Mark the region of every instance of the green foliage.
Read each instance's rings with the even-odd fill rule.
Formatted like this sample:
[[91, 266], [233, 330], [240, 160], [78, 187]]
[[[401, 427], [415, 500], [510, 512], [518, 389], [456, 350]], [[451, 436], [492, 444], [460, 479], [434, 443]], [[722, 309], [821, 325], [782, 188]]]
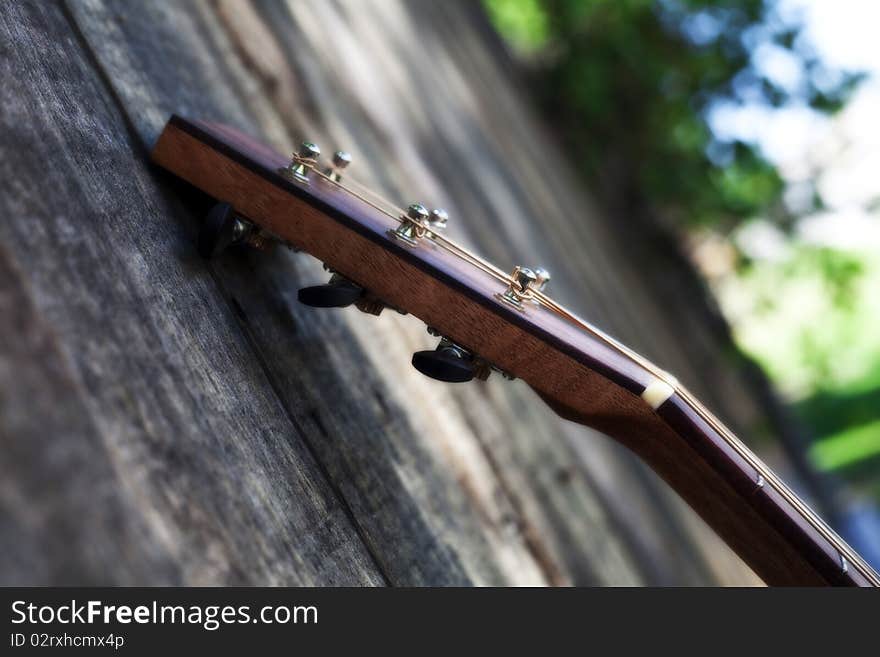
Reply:
[[[782, 261], [758, 261], [740, 270], [733, 279], [719, 289], [721, 303], [728, 308], [737, 341], [759, 362], [789, 397], [801, 400], [841, 394], [856, 382], [874, 380], [874, 367], [880, 374], [880, 346], [876, 339], [876, 327], [880, 319], [880, 300], [876, 293], [880, 280], [880, 265], [869, 255], [814, 246], [801, 245], [790, 248], [790, 252]], [[820, 436], [843, 428], [839, 423], [832, 427], [821, 421], [822, 412], [834, 411], [832, 422], [847, 421], [862, 422], [863, 418], [855, 417], [853, 404], [826, 405], [815, 406], [822, 411], [810, 414], [808, 405], [803, 406], [803, 415]]]
[[[798, 26], [784, 24], [774, 12], [772, 0], [483, 0], [497, 26], [530, 64], [534, 86], [545, 110], [600, 195], [615, 205], [641, 203], [684, 225], [707, 224], [727, 228], [739, 220], [761, 214], [786, 222], [783, 207], [778, 201], [783, 184], [775, 169], [750, 144], [722, 142], [714, 138], [707, 123], [707, 112], [716, 102], [755, 103], [777, 106], [792, 102], [805, 103], [822, 112], [839, 108], [858, 78], [826, 71], [800, 36]], [[758, 73], [750, 55], [759, 43], [793, 54], [801, 68], [803, 83], [790, 90]]]
[[876, 476], [880, 465], [880, 421], [876, 418], [880, 404], [880, 343], [877, 339], [877, 327], [880, 323], [880, 261], [870, 249], [846, 251], [790, 241], [778, 256], [752, 261], [717, 286], [720, 300], [732, 322], [737, 344], [761, 365], [793, 403], [791, 409], [817, 440], [808, 451], [815, 466], [836, 471], [855, 487], [880, 499], [880, 479]]
[[[753, 144], [723, 141], [711, 131], [709, 117], [713, 108], [732, 104], [763, 107], [806, 106], [823, 113], [839, 110], [861, 77], [825, 68], [801, 34], [801, 27], [776, 12], [776, 0], [483, 0], [496, 25], [527, 63], [532, 85], [544, 111], [595, 192], [616, 216], [654, 212], [686, 229], [701, 226], [722, 235], [758, 216], [786, 229], [795, 223], [780, 199], [784, 181]], [[757, 360], [795, 404], [794, 409], [819, 438], [809, 454], [820, 468], [844, 470], [850, 478], [880, 461], [880, 423], [875, 419], [880, 396], [880, 349], [875, 334], [880, 319], [880, 265], [873, 255], [804, 244], [790, 236], [780, 256], [751, 261], [741, 252], [737, 270], [715, 285], [741, 348]], [[761, 63], [768, 53], [789, 72], [787, 79]], [[815, 195], [813, 209], [821, 208], [822, 199]]]
[[524, 0], [514, 3], [507, 0], [484, 0], [498, 30], [519, 48], [525, 51], [536, 51], [546, 43], [548, 36], [548, 21], [540, 0]]
[[826, 470], [832, 470], [852, 466], [874, 458], [880, 457], [880, 421], [875, 421], [848, 429], [836, 435], [817, 442], [810, 451], [810, 456], [819, 467]]

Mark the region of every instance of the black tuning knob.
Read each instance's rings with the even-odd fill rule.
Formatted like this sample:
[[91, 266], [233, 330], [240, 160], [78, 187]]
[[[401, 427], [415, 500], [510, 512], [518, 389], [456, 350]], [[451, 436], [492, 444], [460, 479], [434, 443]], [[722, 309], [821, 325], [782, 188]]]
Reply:
[[197, 246], [199, 254], [204, 258], [209, 259], [218, 255], [232, 244], [242, 239], [247, 232], [248, 226], [244, 221], [236, 217], [232, 207], [229, 203], [219, 202], [209, 212], [199, 232]]
[[462, 348], [444, 338], [435, 350], [420, 351], [413, 354], [412, 365], [419, 371], [429, 377], [446, 382], [466, 382], [472, 380], [475, 375], [473, 358]]
[[298, 300], [305, 305], [321, 308], [343, 308], [351, 305], [360, 299], [364, 293], [363, 288], [345, 279], [333, 280], [329, 283], [300, 289], [298, 293]]

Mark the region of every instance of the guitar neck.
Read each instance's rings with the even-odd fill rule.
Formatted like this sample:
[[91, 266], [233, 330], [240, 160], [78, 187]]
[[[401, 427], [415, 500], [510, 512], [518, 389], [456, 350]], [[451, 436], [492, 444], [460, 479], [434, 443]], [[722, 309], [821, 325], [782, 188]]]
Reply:
[[592, 427], [614, 438], [634, 452], [668, 483], [753, 569], [769, 585], [788, 585], [879, 586], [880, 579], [870, 566], [832, 530], [764, 464], [684, 389], [677, 387], [654, 409], [621, 395], [604, 401], [599, 409], [592, 405], [587, 410], [563, 406], [545, 397], [546, 401], [564, 418]]
[[154, 161], [215, 198], [234, 207], [236, 213], [264, 235], [319, 258], [340, 277], [369, 292], [373, 309], [386, 305], [419, 318], [486, 373], [494, 368], [525, 381], [561, 416], [599, 430], [630, 448], [673, 487], [768, 584], [880, 586], [878, 575], [712, 415], [666, 373], [556, 303], [517, 270], [509, 276], [419, 221], [408, 226], [403, 211], [359, 189], [299, 163], [296, 175], [287, 175], [292, 161], [227, 127], [172, 117], [153, 150]]

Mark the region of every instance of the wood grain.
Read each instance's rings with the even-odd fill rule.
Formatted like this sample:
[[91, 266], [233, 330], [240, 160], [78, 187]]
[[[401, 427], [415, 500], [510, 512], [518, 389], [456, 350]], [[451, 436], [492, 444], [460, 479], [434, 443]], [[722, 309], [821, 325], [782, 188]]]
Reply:
[[[86, 56], [71, 47], [70, 26], [55, 4], [4, 4], [1, 38], [16, 47], [17, 59], [3, 58], [3, 137], [0, 147], [0, 173], [13, 184], [13, 194], [4, 195], [2, 234], [4, 268], [15, 273], [2, 281], [17, 314], [3, 318], [19, 325], [3, 331], [4, 485], [4, 533], [4, 583], [150, 584], [217, 583], [379, 584], [385, 579], [352, 525], [350, 512], [338, 498], [277, 397], [210, 274], [198, 263], [185, 228], [175, 221], [155, 221], [174, 212], [169, 195], [158, 189]], [[30, 373], [20, 389], [21, 371]]]
[[[213, 118], [260, 136], [283, 151], [305, 136], [354, 152], [353, 175], [401, 202], [419, 199], [451, 210], [451, 233], [502, 265], [542, 264], [554, 271], [553, 294], [676, 373], [745, 435], [774, 433], [766, 411], [728, 360], [729, 341], [707, 326], [687, 285], [665, 286], [663, 252], [636, 253], [621, 223], [597, 210], [565, 164], [564, 153], [531, 110], [477, 7], [468, 3], [274, 2], [138, 3], [84, 0], [56, 5], [1, 4], [3, 89], [4, 242], [13, 277], [1, 285], [14, 307], [30, 299], [35, 336], [48, 332], [75, 388], [15, 395], [16, 408], [53, 408], [57, 419], [44, 425], [41, 412], [2, 413], [0, 433], [10, 454], [26, 454], [23, 445], [68, 444], [71, 463], [96, 462], [81, 480], [61, 467], [47, 486], [49, 450], [5, 462], [3, 511], [16, 521], [4, 536], [27, 536], [13, 552], [29, 559], [0, 559], [2, 581], [26, 583], [313, 583], [352, 582], [499, 584], [559, 583], [654, 584], [757, 583], [757, 578], [654, 476], [603, 436], [557, 420], [524, 384], [497, 380], [465, 389], [436, 385], [410, 370], [409, 355], [433, 342], [411, 318], [312, 311], [295, 304], [295, 288], [324, 280], [319, 264], [304, 256], [235, 252], [206, 267], [191, 247], [205, 200], [143, 163], [166, 118], [174, 112]], [[46, 494], [41, 517], [74, 517], [89, 504], [91, 474], [106, 492], [93, 514], [98, 530], [50, 531], [18, 493], [31, 480]], [[51, 365], [4, 331], [0, 345], [9, 372], [29, 371], [35, 389], [56, 378]], [[302, 466], [293, 457], [248, 478], [260, 495], [240, 497], [240, 472], [278, 450], [301, 454]], [[252, 555], [240, 542], [267, 529], [249, 516], [276, 518]], [[112, 498], [135, 541], [105, 530], [113, 517]], [[203, 510], [191, 517], [166, 511], [164, 498]], [[154, 331], [133, 360], [120, 355], [147, 330]], [[95, 426], [91, 439], [61, 440]], [[313, 481], [301, 497], [292, 481]], [[226, 517], [206, 509], [238, 509]], [[322, 568], [315, 554], [332, 555]], [[411, 404], [410, 395], [432, 402]]]
[[[538, 405], [508, 432], [501, 450], [508, 450], [514, 438], [523, 448], [507, 468], [500, 468], [479, 442], [481, 437], [504, 426], [487, 393], [470, 394], [467, 417], [454, 393], [414, 373], [408, 362], [413, 350], [427, 347], [431, 341], [423, 329], [390, 316], [377, 321], [355, 314], [318, 313], [295, 303], [295, 287], [320, 281], [324, 277], [319, 265], [308, 258], [241, 254], [213, 265], [221, 283], [244, 313], [242, 319], [278, 383], [278, 391], [291, 411], [314, 427], [313, 416], [321, 421], [312, 441], [355, 509], [359, 509], [398, 572], [399, 583], [520, 583], [563, 582], [632, 583], [641, 581], [639, 570], [585, 479], [575, 476], [564, 488], [557, 485], [556, 473], [576, 462], [570, 448], [545, 426], [551, 416]], [[226, 89], [217, 85], [216, 62], [221, 59], [246, 80], [234, 84], [234, 89], [249, 85], [231, 52], [218, 57], [178, 52], [183, 48], [199, 48], [203, 43], [180, 29], [194, 22], [213, 35], [212, 44], [225, 43], [223, 33], [215, 33], [211, 14], [177, 17], [136, 14], [117, 24], [111, 8], [90, 7], [88, 13], [75, 6], [76, 16], [90, 32], [92, 41], [135, 123], [144, 126], [143, 141], [151, 144], [163, 124], [142, 104], [142, 88], [163, 85], [155, 102], [167, 110], [213, 104], [204, 114], [247, 125], [256, 119], [235, 119], [244, 107], [260, 118], [260, 131], [270, 136], [279, 134], [280, 119], [308, 130], [305, 113], [270, 111], [257, 94], [244, 106]], [[149, 81], [176, 69], [175, 60], [183, 61], [213, 82], [197, 88]], [[128, 68], [129, 60], [116, 52], [142, 46], [148, 52], [150, 41], [169, 44], [159, 52], [137, 59], [139, 66]], [[405, 390], [433, 400], [430, 407], [409, 405]], [[237, 3], [235, 26], [249, 26], [247, 12]], [[273, 40], [261, 39], [260, 56], [273, 53]], [[503, 400], [512, 393], [492, 383], [492, 395]], [[702, 572], [682, 570], [686, 581], [699, 581]], [[284, 77], [286, 63], [280, 59], [274, 74]], [[537, 494], [557, 505], [552, 515]], [[589, 566], [595, 554], [605, 564], [600, 568]], [[297, 137], [287, 134], [281, 143], [292, 143]], [[369, 136], [369, 129], [360, 129], [357, 138]], [[542, 449], [542, 461], [529, 455]], [[522, 485], [513, 485], [512, 477], [522, 478]]]
[[231, 204], [240, 214], [282, 240], [323, 260], [327, 265], [396, 308], [412, 313], [456, 342], [530, 384], [561, 415], [613, 436], [646, 461], [771, 585], [870, 584], [871, 572], [863, 572], [854, 555], [848, 562], [834, 544], [821, 535], [818, 521], [785, 500], [769, 469], [746, 461], [722, 435], [715, 432], [677, 392], [654, 408], [641, 397], [655, 374], [615, 349], [600, 335], [577, 327], [542, 306], [529, 305], [516, 311], [496, 297], [506, 287], [495, 278], [427, 237], [408, 245], [392, 237], [398, 220], [347, 189], [312, 173], [309, 183], [294, 181], [279, 173], [288, 160], [258, 142], [226, 126], [187, 120], [176, 116], [170, 119], [151, 153], [154, 161], [217, 199]]

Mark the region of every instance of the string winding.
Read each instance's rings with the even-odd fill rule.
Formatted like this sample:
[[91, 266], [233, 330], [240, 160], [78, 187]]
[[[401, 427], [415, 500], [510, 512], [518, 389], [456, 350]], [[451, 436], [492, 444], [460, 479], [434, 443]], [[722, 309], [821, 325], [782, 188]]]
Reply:
[[[562, 306], [540, 291], [532, 289], [533, 298], [546, 308], [596, 338], [648, 372], [656, 378], [669, 384], [686, 404], [719, 435], [722, 439], [794, 508], [827, 541], [838, 551], [840, 557], [860, 570], [863, 575], [876, 586], [880, 586], [880, 576], [853, 550], [763, 462], [682, 385], [673, 377], [636, 352]], [[399, 223], [405, 210], [369, 188], [346, 176], [347, 184], [342, 183], [315, 167], [311, 171], [342, 191], [359, 199]], [[433, 241], [449, 252], [493, 277], [505, 286], [516, 282], [509, 274], [444, 235], [432, 232]]]

